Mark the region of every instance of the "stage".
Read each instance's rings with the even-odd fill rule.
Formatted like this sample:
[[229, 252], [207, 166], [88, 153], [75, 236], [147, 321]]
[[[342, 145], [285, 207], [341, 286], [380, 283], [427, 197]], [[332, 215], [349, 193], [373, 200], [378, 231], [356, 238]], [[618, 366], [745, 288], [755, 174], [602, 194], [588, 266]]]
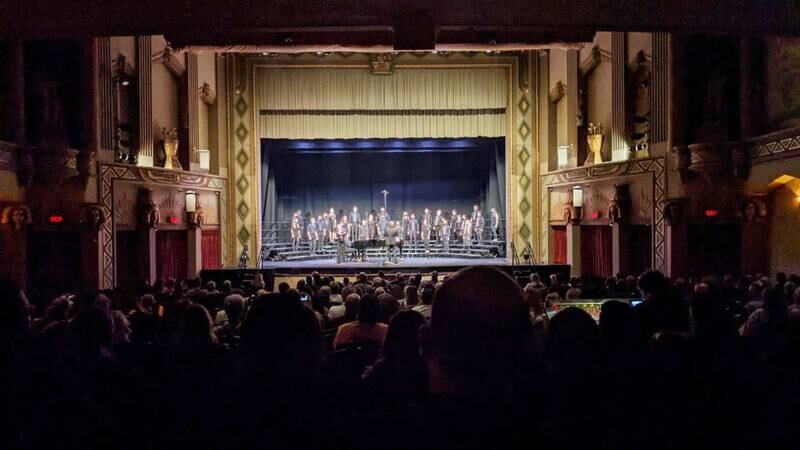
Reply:
[[463, 267], [475, 265], [490, 265], [501, 266], [506, 265], [506, 260], [502, 258], [478, 258], [411, 257], [402, 259], [397, 263], [390, 263], [381, 258], [370, 258], [366, 261], [350, 262], [337, 264], [335, 258], [317, 259], [301, 261], [268, 261], [263, 264], [261, 268], [274, 270], [277, 274], [285, 270], [289, 270], [293, 272], [307, 270], [313, 270], [328, 273], [334, 273], [343, 269], [350, 271], [361, 269], [377, 271], [378, 270], [388, 271], [394, 269], [424, 269], [440, 267]]

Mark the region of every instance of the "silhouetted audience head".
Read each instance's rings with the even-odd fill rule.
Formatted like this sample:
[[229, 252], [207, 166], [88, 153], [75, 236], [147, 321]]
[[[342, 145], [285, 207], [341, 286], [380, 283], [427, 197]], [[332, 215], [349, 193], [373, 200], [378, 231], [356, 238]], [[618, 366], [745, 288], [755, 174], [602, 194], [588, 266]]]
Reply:
[[213, 322], [206, 308], [201, 305], [195, 304], [190, 304], [182, 313], [179, 321], [177, 338], [180, 345], [191, 347], [204, 347], [211, 346], [217, 343], [217, 339], [213, 329]]
[[560, 311], [550, 320], [547, 341], [547, 355], [549, 361], [567, 369], [582, 368], [588, 367], [599, 354], [600, 344], [600, 329], [590, 315], [584, 310], [574, 307], [569, 307]]
[[394, 315], [390, 321], [388, 330], [382, 346], [382, 359], [390, 361], [398, 361], [419, 358], [419, 345], [418, 332], [420, 327], [425, 324], [425, 320], [421, 314], [415, 311], [401, 311]]
[[447, 279], [436, 292], [430, 325], [421, 328], [420, 337], [423, 351], [429, 370], [432, 391], [440, 394], [485, 397], [505, 396], [511, 392], [523, 353], [523, 348], [530, 335], [531, 325], [521, 288], [509, 276], [495, 268], [483, 267], [472, 267], [461, 270]]
[[373, 324], [377, 323], [380, 313], [380, 306], [378, 298], [373, 295], [368, 294], [360, 298], [358, 305], [358, 322], [364, 324]]
[[420, 297], [422, 305], [433, 305], [435, 291], [434, 287], [430, 285], [424, 285], [420, 292]]
[[416, 287], [412, 285], [404, 286], [404, 299], [406, 307], [410, 308], [419, 304], [419, 298]]
[[387, 293], [384, 293], [380, 295], [379, 294], [378, 299], [380, 307], [380, 312], [378, 321], [384, 323], [388, 324], [393, 316], [400, 310], [400, 306], [398, 301], [392, 295]]
[[260, 373], [266, 371], [275, 376], [290, 376], [294, 373], [302, 377], [312, 375], [320, 362], [322, 347], [319, 323], [311, 310], [303, 306], [297, 298], [284, 294], [267, 294], [257, 298], [248, 312], [241, 330], [242, 342], [245, 347], [248, 366]]
[[237, 326], [241, 322], [244, 309], [244, 300], [242, 296], [237, 294], [228, 295], [224, 300], [224, 310], [229, 322]]
[[601, 336], [605, 342], [622, 343], [633, 341], [636, 337], [635, 324], [632, 310], [628, 303], [615, 300], [612, 300], [602, 303], [599, 319], [599, 325]]
[[646, 300], [658, 296], [663, 296], [668, 295], [669, 285], [662, 272], [656, 271], [647, 271], [639, 278], [639, 288], [641, 291], [643, 296]]

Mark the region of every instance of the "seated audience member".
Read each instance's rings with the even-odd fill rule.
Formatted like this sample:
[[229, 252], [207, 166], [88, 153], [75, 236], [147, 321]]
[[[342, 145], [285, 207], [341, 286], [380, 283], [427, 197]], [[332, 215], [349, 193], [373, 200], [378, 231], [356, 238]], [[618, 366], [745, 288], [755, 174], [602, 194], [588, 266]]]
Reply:
[[340, 305], [344, 303], [344, 299], [342, 295], [342, 287], [339, 283], [335, 282], [330, 282], [329, 286], [330, 290], [329, 302], [333, 305], [334, 304], [340, 304]]
[[212, 351], [218, 348], [218, 340], [213, 328], [213, 324], [210, 316], [205, 307], [195, 304], [190, 304], [185, 308], [180, 317], [176, 337], [176, 350], [181, 353], [187, 356], [204, 356], [203, 353]]
[[404, 286], [403, 296], [403, 300], [401, 300], [400, 305], [402, 310], [409, 310], [413, 308], [419, 304], [419, 296], [416, 287], [412, 285]]
[[390, 283], [390, 287], [389, 291], [393, 296], [399, 300], [403, 299], [404, 293], [404, 288], [406, 287], [406, 283], [402, 273], [401, 272], [397, 272], [394, 280]]
[[425, 318], [426, 322], [430, 322], [432, 314], [432, 306], [434, 298], [434, 294], [435, 290], [433, 286], [429, 285], [425, 285], [422, 289], [420, 293], [421, 304], [413, 307], [412, 310], [418, 312]]
[[220, 290], [219, 292], [216, 287], [216, 283], [213, 281], [208, 281], [206, 284], [206, 293], [209, 295], [214, 295], [219, 294]]
[[230, 280], [224, 280], [222, 284], [222, 288], [219, 293], [226, 297], [234, 293], [233, 291], [232, 284]]
[[335, 321], [344, 317], [346, 309], [345, 306], [345, 298], [355, 291], [350, 287], [346, 287], [343, 291], [338, 283], [332, 283], [331, 288], [330, 306], [328, 310], [328, 322]]
[[792, 302], [788, 309], [788, 317], [793, 320], [800, 320], [800, 286], [793, 291], [792, 295], [786, 298], [791, 298]]
[[149, 294], [145, 294], [137, 299], [135, 309], [130, 312], [128, 316], [131, 329], [131, 340], [136, 343], [151, 343], [155, 341], [157, 337], [158, 327], [158, 320], [155, 314], [155, 298]]
[[366, 295], [359, 300], [358, 307], [358, 316], [356, 321], [343, 324], [338, 329], [332, 345], [335, 350], [350, 344], [366, 344], [378, 346], [382, 345], [384, 339], [388, 328], [386, 324], [377, 322], [380, 312], [380, 307], [378, 299], [372, 295]]
[[788, 310], [783, 297], [782, 288], [773, 288], [763, 290], [763, 298], [762, 307], [750, 314], [745, 322], [739, 329], [739, 334], [744, 337], [763, 338], [776, 338], [782, 336], [786, 330], [788, 315]]
[[394, 315], [390, 323], [381, 351], [381, 355], [376, 363], [367, 369], [363, 377], [372, 404], [380, 410], [384, 411], [411, 403], [421, 403], [427, 396], [427, 372], [424, 361], [421, 357], [418, 336], [418, 329], [426, 323], [424, 319], [419, 313], [412, 311], [402, 311]]
[[224, 308], [226, 320], [221, 324], [215, 327], [214, 331], [220, 343], [228, 347], [237, 347], [240, 337], [240, 329], [242, 321], [244, 309], [244, 299], [239, 294], [233, 294], [225, 298], [224, 303]]
[[530, 316], [535, 332], [542, 336], [545, 333], [548, 320], [546, 312], [545, 302], [542, 296], [545, 290], [532, 286], [530, 282], [524, 290], [525, 298], [529, 311]]
[[639, 287], [644, 302], [634, 307], [634, 314], [637, 318], [638, 326], [644, 341], [649, 340], [655, 333], [663, 331], [674, 331], [683, 332], [688, 331], [688, 306], [671, 294], [668, 282], [662, 273], [657, 271], [648, 271], [639, 278]]
[[540, 277], [538, 273], [531, 273], [529, 277], [529, 281], [526, 285], [525, 288], [538, 289], [546, 289], [546, 287], [541, 281]]
[[572, 287], [567, 290], [566, 295], [566, 300], [579, 300], [581, 297], [581, 289], [576, 287]]
[[278, 286], [278, 293], [283, 294], [287, 293], [290, 289], [290, 285], [289, 284], [285, 282], [281, 282]]
[[415, 436], [424, 435], [428, 448], [526, 448], [537, 431], [529, 425], [526, 404], [518, 398], [520, 368], [524, 362], [531, 329], [523, 292], [514, 280], [496, 268], [486, 267], [471, 267], [459, 271], [445, 281], [435, 294], [435, 307], [429, 324], [420, 328], [420, 344], [429, 374], [431, 399], [425, 407], [422, 429]]
[[34, 328], [45, 336], [50, 338], [62, 336], [68, 325], [69, 312], [72, 307], [72, 303], [68, 295], [64, 295], [55, 299], [48, 305], [42, 318], [33, 322]]
[[352, 292], [345, 297], [344, 305], [332, 307], [331, 309], [334, 310], [336, 318], [332, 319], [330, 317], [331, 312], [329, 310], [329, 320], [327, 325], [329, 329], [332, 328], [337, 328], [341, 325], [347, 323], [352, 322], [357, 320], [357, 316], [360, 298], [359, 294]]
[[[600, 438], [605, 442], [606, 436], [603, 435], [605, 418], [601, 401], [602, 393], [585, 382], [587, 376], [600, 382], [605, 382], [600, 365], [602, 350], [600, 329], [592, 317], [582, 309], [574, 307], [568, 307], [561, 310], [552, 317], [549, 324], [545, 350], [546, 378], [542, 382], [546, 384], [558, 383], [559, 389], [542, 392], [539, 401], [550, 405], [547, 412], [542, 418], [545, 431], [541, 445], [545, 448], [591, 448], [596, 439]], [[583, 433], [570, 433], [574, 426], [578, 426]]]
[[255, 290], [265, 289], [265, 283], [263, 275], [261, 272], [255, 274], [255, 277], [252, 283], [252, 289]]
[[397, 299], [394, 298], [394, 296], [388, 293], [384, 293], [379, 295], [378, 294], [378, 299], [380, 307], [380, 312], [378, 321], [382, 323], [388, 324], [393, 316], [400, 310], [400, 305]]

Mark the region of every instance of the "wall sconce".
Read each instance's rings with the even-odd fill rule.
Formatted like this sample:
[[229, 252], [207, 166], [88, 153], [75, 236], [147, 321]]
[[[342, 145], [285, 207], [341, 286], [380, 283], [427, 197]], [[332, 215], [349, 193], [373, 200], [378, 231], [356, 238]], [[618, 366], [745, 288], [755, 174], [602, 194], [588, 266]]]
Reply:
[[195, 151], [197, 155], [197, 157], [199, 164], [200, 170], [206, 171], [210, 171], [210, 150], [206, 149], [199, 149]]
[[197, 200], [197, 196], [196, 192], [192, 191], [186, 191], [185, 195], [186, 203], [186, 213], [192, 213], [196, 212]]
[[187, 223], [191, 228], [195, 228], [197, 221], [197, 194], [195, 191], [187, 190], [185, 193], [185, 197], [186, 203], [185, 208], [187, 215]]
[[583, 190], [581, 186], [576, 186], [572, 188], [572, 214], [570, 220], [571, 224], [579, 224], [582, 218], [583, 196]]
[[567, 167], [569, 162], [569, 158], [570, 146], [568, 145], [557, 146], [557, 165], [558, 169], [562, 169]]
[[582, 207], [583, 205], [583, 190], [581, 186], [574, 186], [573, 189], [573, 206], [578, 207]]

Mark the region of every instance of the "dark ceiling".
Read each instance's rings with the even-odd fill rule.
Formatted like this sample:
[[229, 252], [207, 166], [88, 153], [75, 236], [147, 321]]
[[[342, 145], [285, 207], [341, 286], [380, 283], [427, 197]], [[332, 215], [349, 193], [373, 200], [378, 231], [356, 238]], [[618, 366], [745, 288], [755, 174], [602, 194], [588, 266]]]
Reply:
[[525, 44], [534, 46], [585, 41], [595, 30], [657, 31], [690, 31], [736, 33], [770, 33], [784, 35], [800, 35], [800, 2], [793, 0], [618, 0], [525, 1], [519, 0], [285, 0], [273, 1], [239, 0], [116, 0], [0, 0], [0, 36], [29, 38], [97, 35], [166, 34], [177, 45], [228, 45], [243, 44], [273, 46], [310, 45], [379, 46], [402, 50], [431, 49], [443, 46]]

